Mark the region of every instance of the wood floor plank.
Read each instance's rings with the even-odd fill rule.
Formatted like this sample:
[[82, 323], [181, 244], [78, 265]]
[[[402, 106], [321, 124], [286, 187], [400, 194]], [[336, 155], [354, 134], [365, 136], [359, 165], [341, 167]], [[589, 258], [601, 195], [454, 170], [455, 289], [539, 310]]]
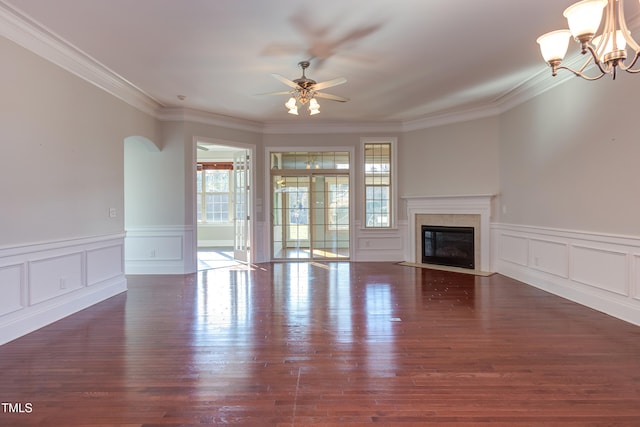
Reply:
[[486, 277], [402, 266], [394, 263], [264, 263], [248, 268], [222, 268], [185, 276], [129, 276], [129, 291], [0, 347], [0, 426], [136, 427], [167, 426], [363, 426], [372, 424], [394, 426], [640, 426], [640, 328], [497, 274]]

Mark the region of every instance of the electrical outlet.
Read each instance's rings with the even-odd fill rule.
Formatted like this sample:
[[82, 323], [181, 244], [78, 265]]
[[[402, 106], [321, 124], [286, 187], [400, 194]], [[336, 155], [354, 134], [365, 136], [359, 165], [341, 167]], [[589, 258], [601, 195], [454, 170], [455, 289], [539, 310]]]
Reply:
[[112, 208], [114, 207], [110, 208], [109, 209], [109, 217], [111, 218], [115, 218], [117, 217], [117, 213], [116, 208]]

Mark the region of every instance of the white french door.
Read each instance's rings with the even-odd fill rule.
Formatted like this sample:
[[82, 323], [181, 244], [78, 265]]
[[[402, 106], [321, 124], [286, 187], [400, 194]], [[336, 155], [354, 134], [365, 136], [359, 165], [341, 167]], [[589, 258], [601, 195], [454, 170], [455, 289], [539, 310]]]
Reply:
[[249, 262], [250, 238], [249, 226], [250, 216], [249, 208], [250, 188], [250, 159], [248, 150], [244, 150], [234, 154], [233, 167], [233, 172], [234, 176], [233, 183], [233, 191], [234, 195], [233, 200], [234, 224], [234, 259], [245, 262]]

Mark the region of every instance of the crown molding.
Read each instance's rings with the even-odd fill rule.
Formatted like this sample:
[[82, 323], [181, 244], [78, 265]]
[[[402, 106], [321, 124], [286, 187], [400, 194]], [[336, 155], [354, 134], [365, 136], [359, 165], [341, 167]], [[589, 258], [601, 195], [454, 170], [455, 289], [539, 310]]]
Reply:
[[416, 131], [444, 125], [468, 121], [500, 115], [501, 112], [499, 108], [492, 104], [468, 108], [461, 111], [461, 109], [454, 111], [431, 115], [422, 118], [404, 122], [402, 131]]
[[[408, 121], [360, 121], [356, 122], [334, 121], [295, 122], [283, 120], [262, 122], [227, 116], [201, 110], [177, 107], [167, 107], [147, 93], [43, 26], [3, 0], [0, 0], [0, 35], [107, 92], [130, 105], [162, 121], [187, 121], [264, 134], [310, 134], [398, 132], [414, 131], [449, 124], [499, 115], [565, 82], [575, 75], [565, 70], [554, 78], [546, 66], [526, 81], [507, 91], [492, 102], [468, 108], [439, 113]], [[572, 66], [584, 60], [584, 56], [576, 55], [567, 59], [566, 63]], [[630, 22], [630, 28], [638, 27], [639, 17], [637, 14]]]
[[261, 122], [222, 115], [201, 110], [179, 107], [165, 107], [158, 110], [155, 115], [158, 120], [165, 121], [182, 121], [191, 122], [240, 130], [259, 133], [263, 133], [265, 125]]
[[8, 39], [43, 58], [107, 92], [134, 107], [150, 115], [155, 115], [157, 109], [162, 107], [162, 104], [130, 82], [110, 70], [106, 67], [65, 40], [57, 36], [42, 25], [28, 17], [17, 9], [0, 0], [0, 35]]
[[319, 120], [312, 122], [299, 122], [293, 123], [289, 121], [271, 121], [265, 123], [264, 130], [264, 134], [324, 134], [347, 133], [371, 133], [402, 132], [402, 122], [398, 121], [392, 122], [354, 121], [349, 122], [343, 121], [323, 121]]

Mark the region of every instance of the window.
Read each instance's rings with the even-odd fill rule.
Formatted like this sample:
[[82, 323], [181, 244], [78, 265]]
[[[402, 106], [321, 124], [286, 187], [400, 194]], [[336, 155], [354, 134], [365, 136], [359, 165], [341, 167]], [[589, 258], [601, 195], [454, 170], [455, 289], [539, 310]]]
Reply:
[[392, 154], [393, 152], [393, 141], [387, 140], [382, 140], [364, 139], [363, 149], [364, 153], [365, 214], [365, 228], [391, 228], [393, 221], [393, 187], [394, 183], [392, 161], [394, 161]]
[[197, 189], [197, 201], [196, 205], [197, 213], [197, 221], [201, 223], [226, 223], [232, 220], [230, 215], [231, 193], [231, 179], [233, 166], [232, 163], [222, 162], [214, 163], [197, 163], [196, 185]]

